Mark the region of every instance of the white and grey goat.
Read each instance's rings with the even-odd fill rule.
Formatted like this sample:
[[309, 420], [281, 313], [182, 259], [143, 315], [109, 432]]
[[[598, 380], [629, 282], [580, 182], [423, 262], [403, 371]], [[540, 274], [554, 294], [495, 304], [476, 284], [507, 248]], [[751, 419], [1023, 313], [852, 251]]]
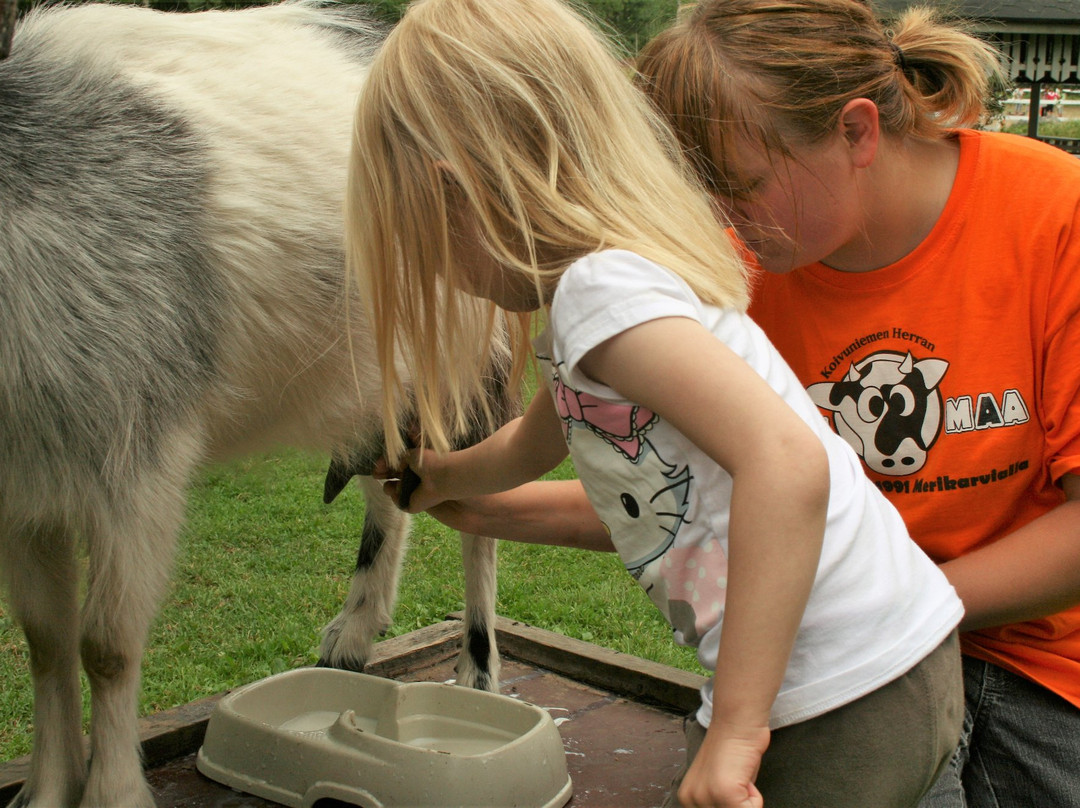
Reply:
[[[259, 9], [178, 14], [117, 5], [62, 7], [31, 13], [17, 28], [10, 57], [0, 63], [0, 568], [12, 613], [27, 637], [35, 695], [33, 756], [28, 780], [13, 804], [22, 807], [154, 805], [140, 766], [136, 719], [140, 666], [150, 624], [166, 587], [189, 482], [199, 465], [282, 444], [326, 450], [334, 459], [328, 479], [328, 497], [381, 454], [380, 391], [362, 306], [346, 301], [343, 262], [343, 198], [354, 101], [383, 32], [354, 7], [294, 2]], [[355, 577], [345, 607], [323, 633], [322, 662], [334, 667], [362, 668], [376, 633], [389, 622], [408, 519], [379, 494], [367, 506]], [[494, 541], [465, 536], [467, 638], [457, 669], [460, 684], [494, 689], [499, 658], [493, 641]], [[80, 740], [80, 658], [92, 691], [91, 759], [87, 765]], [[79, 555], [88, 557], [85, 597], [79, 604]], [[376, 483], [362, 477], [364, 493], [376, 494]]]

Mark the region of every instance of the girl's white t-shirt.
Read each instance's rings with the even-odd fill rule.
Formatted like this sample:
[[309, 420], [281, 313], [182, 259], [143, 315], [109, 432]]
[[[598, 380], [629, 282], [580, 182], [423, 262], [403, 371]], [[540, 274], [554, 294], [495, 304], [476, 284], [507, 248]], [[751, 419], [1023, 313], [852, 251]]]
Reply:
[[[684, 281], [664, 268], [630, 251], [606, 250], [582, 258], [565, 270], [553, 299], [547, 328], [534, 343], [558, 410], [575, 467], [593, 507], [607, 527], [622, 560], [672, 626], [676, 642], [696, 647], [701, 664], [715, 671], [727, 583], [728, 526], [732, 480], [727, 472], [663, 419], [581, 374], [577, 363], [592, 348], [635, 325], [665, 317], [685, 317], [698, 321], [760, 374], [820, 438], [828, 453], [831, 489], [824, 543], [814, 585], [769, 723], [775, 728], [805, 720], [857, 699], [904, 674], [936, 648], [960, 621], [963, 606], [943, 574], [910, 538], [900, 516], [864, 474], [854, 451], [828, 425], [788, 366], [763, 333], [744, 313], [703, 304]], [[702, 689], [701, 723], [707, 727], [712, 709], [712, 679]], [[789, 493], [779, 487], [773, 494], [780, 500]]]

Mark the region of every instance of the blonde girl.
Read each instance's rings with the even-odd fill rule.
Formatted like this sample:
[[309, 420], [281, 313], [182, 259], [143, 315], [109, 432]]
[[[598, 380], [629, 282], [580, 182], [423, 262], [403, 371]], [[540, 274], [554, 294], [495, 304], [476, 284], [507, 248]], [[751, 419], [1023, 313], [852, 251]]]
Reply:
[[[386, 393], [387, 443], [395, 475], [409, 468], [422, 477], [408, 509], [453, 509], [453, 503], [498, 493], [552, 504], [534, 524], [491, 534], [614, 550], [672, 625], [675, 641], [692, 645], [713, 675], [688, 730], [691, 762], [669, 802], [692, 806], [789, 805], [913, 806], [947, 760], [959, 734], [958, 600], [940, 572], [910, 541], [900, 518], [863, 476], [854, 453], [827, 428], [793, 375], [746, 314], [745, 268], [700, 188], [693, 183], [666, 128], [630, 83], [626, 69], [583, 19], [557, 0], [419, 0], [410, 9], [374, 61], [358, 105], [348, 202], [348, 256], [374, 321]], [[535, 353], [548, 386], [518, 419], [468, 451], [447, 452], [449, 442], [463, 426], [453, 414], [483, 385], [476, 347], [501, 312], [518, 312], [517, 368]], [[423, 441], [435, 451], [403, 452], [396, 415], [409, 399], [416, 401]], [[569, 448], [582, 482], [551, 489], [528, 484], [563, 460]], [[566, 514], [588, 515], [561, 539]]]
[[761, 267], [751, 312], [838, 431], [856, 448], [868, 473], [903, 515], [913, 537], [947, 574], [965, 605], [962, 640], [967, 708], [963, 739], [953, 764], [924, 803], [927, 808], [1080, 804], [1080, 364], [1080, 160], [1029, 138], [970, 129], [986, 116], [988, 98], [1003, 82], [995, 50], [924, 8], [913, 8], [886, 23], [860, 0], [704, 0], [649, 45], [639, 58], [640, 84], [669, 118], [687, 154]]

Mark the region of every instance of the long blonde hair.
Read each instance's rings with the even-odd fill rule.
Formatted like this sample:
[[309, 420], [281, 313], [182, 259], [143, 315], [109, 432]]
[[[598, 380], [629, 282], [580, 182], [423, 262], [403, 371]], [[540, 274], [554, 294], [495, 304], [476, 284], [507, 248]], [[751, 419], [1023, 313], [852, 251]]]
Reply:
[[726, 194], [737, 167], [731, 164], [732, 144], [743, 138], [763, 144], [769, 152], [789, 157], [794, 146], [812, 144], [834, 131], [845, 103], [864, 96], [877, 104], [882, 131], [891, 136], [935, 139], [984, 118], [992, 92], [1004, 85], [1000, 56], [992, 46], [966, 33], [959, 24], [946, 25], [929, 8], [913, 7], [904, 12], [888, 28], [865, 0], [701, 0], [673, 26], [646, 44], [638, 58], [638, 82], [672, 124], [691, 161], [710, 190]]
[[[452, 204], [464, 203], [485, 248], [506, 273], [520, 273], [544, 296], [573, 259], [604, 248], [630, 249], [675, 271], [707, 302], [743, 308], [747, 304], [744, 268], [715, 217], [710, 200], [696, 182], [665, 122], [631, 83], [628, 69], [612, 52], [610, 42], [560, 0], [422, 0], [412, 5], [375, 59], [358, 103], [347, 198], [347, 256], [374, 325], [384, 384], [387, 450], [392, 457], [402, 450], [397, 424], [403, 401], [414, 399], [425, 443], [443, 451], [467, 425], [463, 416], [482, 395], [482, 370], [497, 314], [494, 305], [461, 292], [467, 267], [455, 266], [448, 220]], [[513, 321], [514, 384], [530, 356], [531, 325], [526, 317]]]

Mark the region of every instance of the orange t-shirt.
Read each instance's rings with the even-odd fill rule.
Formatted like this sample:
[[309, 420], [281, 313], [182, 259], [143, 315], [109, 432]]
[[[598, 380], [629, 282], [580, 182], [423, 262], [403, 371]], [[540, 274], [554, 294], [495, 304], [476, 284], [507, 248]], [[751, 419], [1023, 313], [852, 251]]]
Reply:
[[[1080, 159], [1020, 136], [961, 131], [959, 168], [948, 203], [932, 232], [912, 253], [893, 265], [869, 273], [845, 273], [817, 263], [785, 275], [759, 274], [750, 312], [786, 358], [835, 429], [856, 448], [870, 477], [900, 510], [915, 540], [937, 562], [951, 559], [1012, 532], [1065, 501], [1057, 480], [1080, 469]], [[1080, 605], [1047, 618], [964, 634], [964, 652], [1033, 679], [1080, 707]]]

